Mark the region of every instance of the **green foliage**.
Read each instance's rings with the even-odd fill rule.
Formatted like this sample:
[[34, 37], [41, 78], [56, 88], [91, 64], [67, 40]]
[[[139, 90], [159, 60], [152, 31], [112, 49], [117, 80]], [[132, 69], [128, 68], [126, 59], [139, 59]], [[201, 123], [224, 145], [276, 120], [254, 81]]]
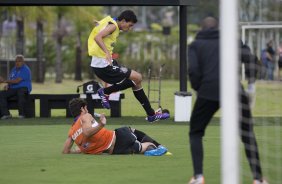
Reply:
[[151, 29], [153, 32], [158, 31], [162, 31], [162, 26], [161, 25], [156, 23], [152, 23], [150, 27], [151, 27]]
[[[55, 64], [55, 56], [56, 58], [55, 51], [55, 45], [54, 40], [49, 39], [45, 39], [44, 46], [44, 52], [45, 66], [48, 70], [48, 68], [53, 68]], [[35, 58], [37, 57], [36, 48], [36, 40], [34, 39], [32, 39], [30, 43], [26, 45], [26, 57]]]

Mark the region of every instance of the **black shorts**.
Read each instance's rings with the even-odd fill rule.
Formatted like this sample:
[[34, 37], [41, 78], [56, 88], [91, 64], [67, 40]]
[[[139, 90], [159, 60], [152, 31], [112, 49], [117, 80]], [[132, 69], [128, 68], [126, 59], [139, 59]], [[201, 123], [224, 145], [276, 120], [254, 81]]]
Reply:
[[92, 67], [95, 74], [102, 80], [107, 83], [112, 84], [116, 84], [122, 81], [127, 78], [129, 78], [131, 73], [131, 69], [125, 68], [127, 67], [119, 66], [116, 61], [114, 61], [112, 66], [110, 66], [110, 65], [104, 68], [98, 68]]
[[137, 139], [137, 138], [134, 134], [129, 127], [123, 127], [121, 128], [115, 129], [116, 140], [113, 152], [113, 154], [128, 154], [139, 153], [141, 150], [141, 144]]

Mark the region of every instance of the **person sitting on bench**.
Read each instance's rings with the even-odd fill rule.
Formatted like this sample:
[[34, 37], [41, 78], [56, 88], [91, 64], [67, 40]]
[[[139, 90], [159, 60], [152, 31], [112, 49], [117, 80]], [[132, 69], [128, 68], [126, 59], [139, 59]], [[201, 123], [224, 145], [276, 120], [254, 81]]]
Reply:
[[15, 96], [17, 97], [18, 103], [19, 118], [24, 118], [25, 116], [24, 110], [24, 106], [26, 102], [26, 96], [30, 93], [32, 89], [31, 78], [31, 72], [29, 67], [25, 64], [23, 55], [17, 55], [15, 59], [15, 65], [10, 72], [9, 79], [5, 80], [1, 77], [0, 78], [0, 83], [6, 83], [8, 84], [4, 86], [4, 90], [0, 92], [0, 116], [2, 120], [11, 118], [12, 117], [8, 109], [8, 99]]

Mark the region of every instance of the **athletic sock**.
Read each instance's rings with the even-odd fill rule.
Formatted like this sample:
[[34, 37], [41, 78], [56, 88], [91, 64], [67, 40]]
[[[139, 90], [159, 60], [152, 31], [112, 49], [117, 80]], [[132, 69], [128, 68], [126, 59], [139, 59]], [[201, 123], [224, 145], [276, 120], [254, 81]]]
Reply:
[[140, 103], [146, 112], [148, 116], [151, 116], [155, 114], [154, 110], [153, 110], [149, 101], [142, 87], [141, 89], [135, 90], [133, 92], [136, 98]]
[[114, 84], [111, 86], [104, 88], [104, 93], [108, 95], [114, 92], [120, 91], [131, 87], [135, 86], [135, 85], [132, 80], [128, 79], [123, 80], [121, 83], [115, 84]]

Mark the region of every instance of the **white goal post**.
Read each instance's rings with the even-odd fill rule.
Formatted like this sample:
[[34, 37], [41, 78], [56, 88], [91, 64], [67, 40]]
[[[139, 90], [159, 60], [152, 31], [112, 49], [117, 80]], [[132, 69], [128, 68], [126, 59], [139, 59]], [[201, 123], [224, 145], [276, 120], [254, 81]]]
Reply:
[[221, 96], [221, 113], [222, 111], [221, 120], [221, 184], [239, 184], [239, 143], [238, 139], [239, 131], [239, 125], [238, 123], [239, 119], [238, 115], [239, 103], [238, 92], [239, 88], [238, 65], [238, 30], [237, 32], [238, 24], [238, 1], [232, 1], [220, 0], [220, 46], [220, 76], [221, 76], [220, 80], [221, 86], [220, 90]]

